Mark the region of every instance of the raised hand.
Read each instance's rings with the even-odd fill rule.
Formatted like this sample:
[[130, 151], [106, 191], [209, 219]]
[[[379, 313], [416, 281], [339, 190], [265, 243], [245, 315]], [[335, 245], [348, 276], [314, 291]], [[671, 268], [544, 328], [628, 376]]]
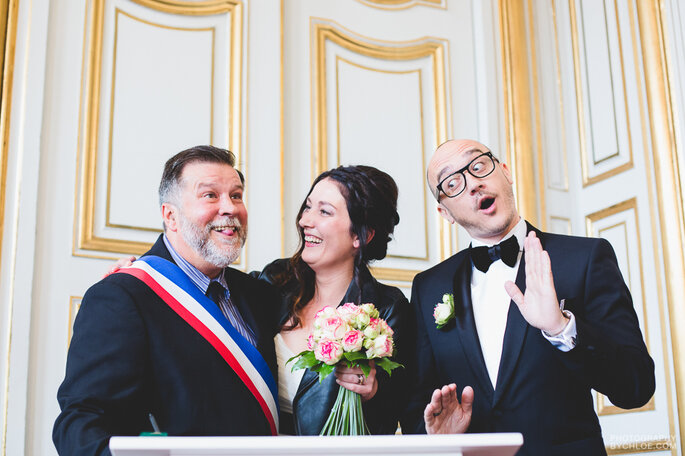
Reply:
[[426, 407], [424, 411], [424, 418], [427, 434], [465, 433], [468, 428], [471, 419], [474, 396], [474, 390], [469, 386], [465, 387], [462, 392], [462, 402], [458, 402], [456, 391], [457, 387], [456, 384], [452, 383], [434, 391], [430, 402]]
[[542, 330], [551, 335], [557, 335], [562, 331], [568, 322], [568, 318], [561, 312], [554, 285], [550, 259], [548, 253], [543, 250], [540, 241], [532, 230], [526, 238], [524, 242], [526, 289], [525, 294], [511, 281], [505, 282], [505, 288], [510, 297], [517, 305], [524, 319], [532, 326]]
[[360, 394], [363, 402], [367, 401], [374, 397], [378, 388], [378, 383], [376, 379], [376, 369], [372, 360], [370, 363], [371, 369], [368, 377], [364, 376], [362, 369], [358, 367], [350, 368], [343, 364], [338, 364], [335, 369], [336, 381], [339, 385], [353, 392]]

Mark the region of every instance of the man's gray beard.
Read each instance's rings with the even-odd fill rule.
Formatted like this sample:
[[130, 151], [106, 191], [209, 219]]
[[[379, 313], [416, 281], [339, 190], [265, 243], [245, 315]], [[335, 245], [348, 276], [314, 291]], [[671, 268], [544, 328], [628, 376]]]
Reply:
[[[246, 228], [242, 226], [236, 218], [229, 217], [215, 221], [207, 225], [202, 229], [194, 224], [183, 215], [179, 213], [178, 215], [180, 231], [185, 242], [203, 258], [207, 262], [217, 267], [224, 268], [228, 266], [236, 260], [239, 256], [247, 235]], [[210, 236], [213, 226], [233, 225], [238, 229], [237, 236], [222, 243], [224, 247], [219, 246]]]

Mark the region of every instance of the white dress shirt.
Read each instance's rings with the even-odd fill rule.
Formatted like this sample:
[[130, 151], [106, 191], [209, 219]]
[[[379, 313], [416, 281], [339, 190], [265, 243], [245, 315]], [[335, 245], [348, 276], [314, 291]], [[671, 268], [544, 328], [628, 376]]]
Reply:
[[[510, 281], [515, 282], [522, 256], [527, 227], [524, 219], [520, 218], [515, 227], [501, 239], [499, 243], [515, 235], [519, 244], [519, 254], [513, 267], [507, 266], [501, 259], [493, 262], [485, 274], [473, 266], [471, 284], [471, 295], [475, 324], [485, 363], [493, 388], [496, 386], [503, 345], [503, 341], [511, 299], [504, 287], [505, 282]], [[567, 352], [575, 346], [576, 327], [575, 318], [571, 312], [565, 311], [566, 316], [570, 318], [569, 322], [559, 335], [551, 336], [542, 331], [542, 335], [561, 351]], [[486, 244], [473, 238], [472, 243], [473, 247], [485, 246], [489, 247], [495, 244]]]
[[[495, 388], [501, 356], [509, 306], [511, 299], [503, 286], [506, 281], [515, 281], [522, 254], [523, 242], [526, 236], [526, 224], [522, 217], [515, 226], [500, 242], [504, 241], [512, 236], [516, 236], [519, 246], [519, 254], [514, 267], [507, 266], [501, 259], [492, 263], [486, 273], [482, 272], [476, 268], [472, 268], [471, 294], [475, 324], [484, 359], [493, 387]], [[473, 238], [472, 247], [491, 246]]]

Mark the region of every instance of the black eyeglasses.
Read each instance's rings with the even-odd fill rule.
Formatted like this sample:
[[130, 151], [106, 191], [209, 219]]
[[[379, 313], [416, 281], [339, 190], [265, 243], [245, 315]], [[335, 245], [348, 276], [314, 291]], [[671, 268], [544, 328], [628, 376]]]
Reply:
[[466, 180], [465, 171], [476, 178], [485, 178], [494, 171], [496, 158], [494, 158], [491, 152], [486, 152], [476, 157], [465, 166], [449, 175], [440, 181], [436, 187], [438, 200], [441, 192], [449, 198], [454, 198], [463, 192], [466, 187]]

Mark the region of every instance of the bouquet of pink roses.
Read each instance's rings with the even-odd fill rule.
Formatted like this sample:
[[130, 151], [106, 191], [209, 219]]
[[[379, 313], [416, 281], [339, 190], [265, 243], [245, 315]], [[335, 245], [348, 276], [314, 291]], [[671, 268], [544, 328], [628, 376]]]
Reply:
[[[371, 360], [390, 375], [393, 369], [404, 366], [388, 359], [394, 351], [393, 331], [385, 320], [379, 318], [379, 313], [373, 304], [363, 304], [359, 306], [352, 303], [347, 303], [337, 308], [326, 306], [315, 315], [314, 330], [309, 336], [306, 350], [287, 361], [297, 360], [292, 369], [308, 368], [318, 373], [320, 382], [333, 371], [337, 363], [344, 362], [350, 367], [360, 367], [365, 375], [369, 374]], [[360, 395], [341, 387], [335, 403], [320, 435], [360, 435], [369, 434], [363, 415]]]

